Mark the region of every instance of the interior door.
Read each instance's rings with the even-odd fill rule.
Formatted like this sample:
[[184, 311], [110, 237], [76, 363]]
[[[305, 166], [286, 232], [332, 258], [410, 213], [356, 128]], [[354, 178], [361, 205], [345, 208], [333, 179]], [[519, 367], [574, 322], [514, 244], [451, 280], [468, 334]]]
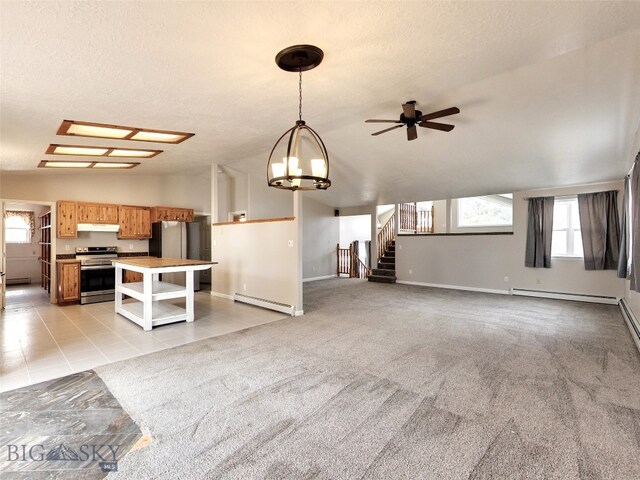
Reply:
[[6, 304], [6, 282], [5, 284], [6, 276], [5, 274], [6, 270], [6, 250], [4, 230], [4, 222], [5, 206], [5, 202], [1, 202], [0, 215], [0, 309], [4, 309]]

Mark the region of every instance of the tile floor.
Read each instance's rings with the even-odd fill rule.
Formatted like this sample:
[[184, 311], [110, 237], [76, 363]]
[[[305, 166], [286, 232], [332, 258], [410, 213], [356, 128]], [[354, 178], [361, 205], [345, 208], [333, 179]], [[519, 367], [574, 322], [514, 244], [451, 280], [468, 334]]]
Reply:
[[93, 368], [100, 365], [130, 358], [285, 318], [283, 314], [214, 297], [204, 291], [195, 293], [195, 310], [196, 320], [192, 323], [182, 322], [155, 328], [149, 332], [144, 332], [139, 326], [114, 313], [114, 302], [60, 307], [50, 304], [44, 293], [38, 285], [8, 287], [6, 309], [0, 313], [0, 391], [5, 391]]

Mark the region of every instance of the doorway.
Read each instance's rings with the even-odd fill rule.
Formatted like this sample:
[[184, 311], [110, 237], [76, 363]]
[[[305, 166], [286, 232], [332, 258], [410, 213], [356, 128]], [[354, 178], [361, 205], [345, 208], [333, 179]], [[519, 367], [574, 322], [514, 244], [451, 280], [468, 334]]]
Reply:
[[55, 303], [55, 204], [48, 202], [13, 200], [3, 200], [0, 218], [0, 269], [3, 273], [0, 289], [2, 308], [18, 309]]

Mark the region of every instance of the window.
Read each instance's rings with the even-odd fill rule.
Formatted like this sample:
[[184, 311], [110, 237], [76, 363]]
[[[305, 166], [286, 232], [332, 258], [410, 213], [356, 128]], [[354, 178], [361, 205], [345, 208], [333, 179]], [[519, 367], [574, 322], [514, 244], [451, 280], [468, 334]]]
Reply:
[[484, 196], [460, 198], [455, 201], [454, 210], [455, 220], [454, 224], [459, 228], [464, 229], [471, 229], [492, 227], [501, 229], [507, 227], [511, 227], [513, 222], [513, 205], [512, 194], [497, 194]]
[[31, 239], [31, 229], [29, 224], [21, 216], [12, 216], [5, 219], [5, 233], [6, 243], [30, 243]]
[[559, 199], [556, 198], [554, 206], [553, 231], [552, 242], [552, 257], [583, 257], [583, 249], [580, 224], [577, 198]]

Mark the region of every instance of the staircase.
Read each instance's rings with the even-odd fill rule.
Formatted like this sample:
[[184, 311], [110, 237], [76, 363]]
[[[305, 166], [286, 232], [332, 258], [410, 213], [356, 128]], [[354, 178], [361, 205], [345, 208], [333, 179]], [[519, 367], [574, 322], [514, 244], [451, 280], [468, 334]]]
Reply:
[[378, 268], [373, 268], [371, 273], [368, 277], [369, 282], [388, 283], [396, 283], [395, 258], [395, 239], [386, 246], [384, 253], [379, 259], [378, 264]]

